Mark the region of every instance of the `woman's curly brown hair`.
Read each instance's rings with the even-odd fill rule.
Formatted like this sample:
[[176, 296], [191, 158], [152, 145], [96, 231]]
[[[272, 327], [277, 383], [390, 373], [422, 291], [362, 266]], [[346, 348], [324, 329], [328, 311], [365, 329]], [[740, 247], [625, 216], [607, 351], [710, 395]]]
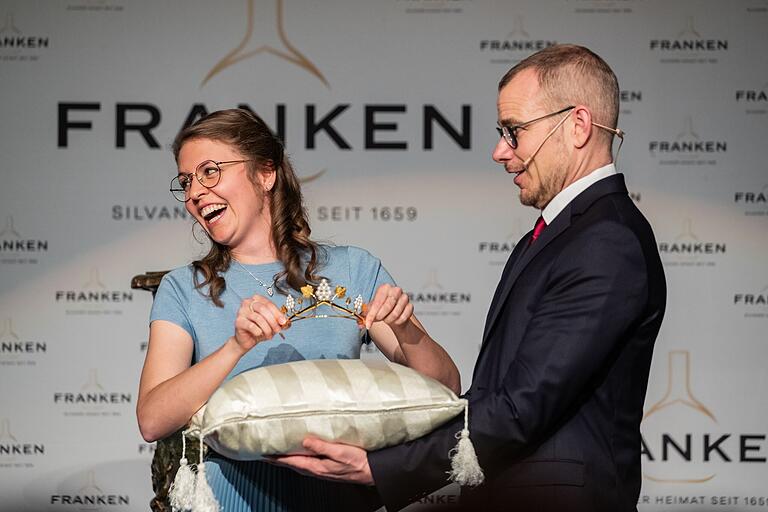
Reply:
[[[269, 192], [272, 224], [272, 237], [278, 258], [286, 269], [275, 276], [275, 285], [283, 292], [287, 287], [297, 290], [307, 282], [316, 282], [315, 272], [318, 265], [318, 245], [309, 238], [311, 232], [298, 180], [286, 155], [282, 143], [259, 116], [245, 109], [228, 109], [211, 113], [181, 131], [173, 142], [173, 154], [177, 162], [183, 144], [193, 139], [208, 139], [222, 142], [233, 146], [246, 158], [253, 161], [248, 164], [248, 176], [256, 187], [256, 174], [265, 166], [275, 170], [275, 184]], [[202, 259], [193, 261], [195, 286], [199, 291], [208, 286], [208, 296], [218, 307], [224, 307], [220, 297], [227, 285], [221, 274], [229, 268], [232, 259], [229, 247], [211, 239], [211, 249]]]

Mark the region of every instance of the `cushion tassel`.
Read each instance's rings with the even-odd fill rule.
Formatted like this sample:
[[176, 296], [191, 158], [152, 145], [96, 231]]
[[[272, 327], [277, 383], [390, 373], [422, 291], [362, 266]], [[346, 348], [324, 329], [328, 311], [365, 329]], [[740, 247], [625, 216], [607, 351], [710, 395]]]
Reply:
[[203, 435], [201, 431], [200, 438], [200, 461], [197, 467], [197, 481], [195, 487], [194, 497], [192, 507], [192, 512], [220, 512], [220, 506], [207, 480], [205, 472], [205, 464], [203, 461]]
[[453, 481], [462, 486], [476, 486], [480, 484], [484, 481], [484, 475], [478, 461], [474, 447], [469, 437], [468, 410], [468, 401], [465, 400], [465, 410], [464, 427], [461, 432], [456, 434], [458, 441], [457, 445], [450, 451], [449, 456], [451, 459], [451, 470], [449, 473], [449, 480]]
[[186, 432], [182, 432], [182, 453], [180, 461], [180, 466], [171, 485], [168, 495], [171, 507], [174, 512], [179, 512], [191, 510], [194, 493], [195, 480], [195, 476], [186, 458], [186, 443], [185, 436]]

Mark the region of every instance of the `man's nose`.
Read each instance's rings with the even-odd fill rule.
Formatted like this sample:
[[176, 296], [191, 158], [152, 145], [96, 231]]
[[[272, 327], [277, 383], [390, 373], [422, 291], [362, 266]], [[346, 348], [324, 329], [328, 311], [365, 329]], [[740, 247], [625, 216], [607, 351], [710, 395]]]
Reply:
[[496, 145], [492, 154], [492, 159], [498, 163], [504, 163], [512, 159], [514, 155], [513, 150], [506, 141], [503, 137], [500, 137]]

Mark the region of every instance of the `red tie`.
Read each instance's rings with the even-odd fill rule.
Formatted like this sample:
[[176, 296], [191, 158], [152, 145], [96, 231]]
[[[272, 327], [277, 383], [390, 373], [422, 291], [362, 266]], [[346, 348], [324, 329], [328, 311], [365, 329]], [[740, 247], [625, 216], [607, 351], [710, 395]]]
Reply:
[[546, 226], [546, 222], [544, 221], [543, 217], [540, 216], [537, 220], [534, 227], [530, 243], [535, 242], [543, 231]]

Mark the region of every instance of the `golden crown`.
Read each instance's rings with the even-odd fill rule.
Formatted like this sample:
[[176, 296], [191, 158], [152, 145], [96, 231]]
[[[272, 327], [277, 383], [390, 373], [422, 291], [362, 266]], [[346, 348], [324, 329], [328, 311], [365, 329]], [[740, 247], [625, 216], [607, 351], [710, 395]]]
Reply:
[[[367, 311], [367, 305], [363, 301], [362, 295], [358, 295], [354, 300], [346, 295], [347, 288], [338, 284], [332, 292], [329, 282], [323, 278], [316, 288], [309, 283], [299, 289], [303, 296], [295, 298], [289, 294], [281, 311], [287, 315], [289, 322], [306, 319], [321, 318], [346, 318], [355, 320], [361, 328], [364, 324], [364, 317]], [[324, 313], [317, 311], [322, 306], [332, 311]]]

